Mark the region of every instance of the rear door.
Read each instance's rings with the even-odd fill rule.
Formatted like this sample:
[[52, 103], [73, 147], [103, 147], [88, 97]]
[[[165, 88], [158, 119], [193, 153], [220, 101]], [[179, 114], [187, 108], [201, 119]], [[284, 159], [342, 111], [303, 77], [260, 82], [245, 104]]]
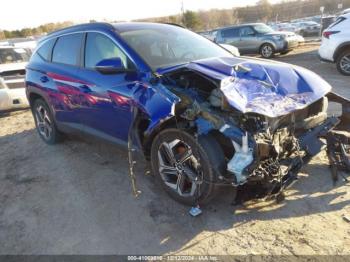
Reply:
[[239, 28], [228, 28], [226, 29], [222, 29], [221, 32], [221, 40], [219, 43], [234, 45], [235, 46], [241, 51], [240, 40], [239, 32]]
[[[74, 33], [72, 34], [64, 35], [58, 38], [53, 49], [50, 70], [47, 74], [49, 80], [54, 82], [58, 93], [50, 93], [52, 104], [56, 106], [56, 119], [61, 122], [68, 124], [74, 127], [80, 127], [79, 112], [82, 106], [82, 102], [80, 96], [80, 91], [79, 87], [81, 84], [77, 77], [79, 67], [81, 52], [81, 47], [84, 33]], [[47, 81], [44, 77], [42, 81]]]

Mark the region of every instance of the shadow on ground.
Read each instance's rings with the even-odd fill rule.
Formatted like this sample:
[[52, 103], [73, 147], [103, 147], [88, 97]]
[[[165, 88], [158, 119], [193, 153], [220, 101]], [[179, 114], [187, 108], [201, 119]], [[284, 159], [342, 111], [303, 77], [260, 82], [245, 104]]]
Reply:
[[228, 229], [239, 228], [253, 221], [271, 221], [334, 211], [339, 210], [350, 204], [348, 200], [341, 201], [344, 192], [335, 192], [337, 187], [350, 187], [341, 181], [334, 187], [326, 164], [308, 164], [298, 182], [288, 192], [286, 200], [281, 203], [252, 201], [239, 206], [231, 206], [230, 190], [221, 190], [217, 198], [204, 208], [201, 216], [193, 218], [188, 215], [189, 208], [181, 205], [170, 199], [154, 181], [152, 175], [144, 175], [148, 169], [148, 164], [138, 156], [136, 168], [137, 183], [142, 193], [137, 199], [133, 198], [128, 172], [127, 155], [126, 151], [100, 141], [81, 139], [76, 140], [68, 139], [62, 144], [55, 146], [48, 146], [39, 139], [34, 129], [0, 137], [0, 244], [0, 254], [146, 254], [159, 254], [171, 252], [184, 251], [197, 243], [196, 236], [203, 232], [221, 232]]

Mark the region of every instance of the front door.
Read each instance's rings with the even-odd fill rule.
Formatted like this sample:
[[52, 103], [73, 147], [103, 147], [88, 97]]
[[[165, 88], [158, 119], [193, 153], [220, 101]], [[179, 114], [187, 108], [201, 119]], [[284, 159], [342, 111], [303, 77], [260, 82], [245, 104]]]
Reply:
[[257, 36], [255, 32], [252, 27], [248, 26], [245, 26], [240, 28], [240, 41], [239, 45], [243, 53], [256, 53], [259, 48], [259, 46]]
[[131, 122], [131, 109], [130, 104], [135, 86], [138, 85], [137, 73], [133, 72], [123, 72], [112, 74], [105, 74], [98, 71], [95, 68], [98, 63], [105, 59], [120, 58], [125, 69], [135, 69], [134, 65], [111, 38], [103, 34], [92, 32], [86, 35], [84, 58], [84, 62], [79, 72], [78, 76], [81, 83], [80, 89], [84, 100], [84, 105], [81, 109], [80, 114], [82, 123], [85, 127], [85, 131], [101, 137], [113, 140], [115, 138], [120, 140], [127, 141], [128, 132]]

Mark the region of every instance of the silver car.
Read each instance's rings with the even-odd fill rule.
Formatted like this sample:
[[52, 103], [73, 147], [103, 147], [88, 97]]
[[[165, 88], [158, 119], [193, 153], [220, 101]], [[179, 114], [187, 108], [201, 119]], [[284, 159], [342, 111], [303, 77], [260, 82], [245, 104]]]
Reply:
[[251, 24], [246, 24], [234, 26], [218, 29], [216, 36], [215, 41], [220, 44], [228, 44], [233, 45], [238, 48], [241, 54], [261, 54], [261, 56], [265, 58], [269, 58], [273, 57], [275, 53], [286, 54], [294, 48], [298, 46], [298, 40], [296, 34], [292, 32], [287, 32], [275, 31], [270, 27], [262, 23], [253, 23]]

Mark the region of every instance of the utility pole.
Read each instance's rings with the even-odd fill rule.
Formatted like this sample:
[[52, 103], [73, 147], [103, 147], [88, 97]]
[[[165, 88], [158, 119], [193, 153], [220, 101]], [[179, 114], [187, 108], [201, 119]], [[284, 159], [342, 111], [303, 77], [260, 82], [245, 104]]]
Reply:
[[184, 0], [181, 0], [181, 20], [184, 26], [185, 23], [184, 18]]

